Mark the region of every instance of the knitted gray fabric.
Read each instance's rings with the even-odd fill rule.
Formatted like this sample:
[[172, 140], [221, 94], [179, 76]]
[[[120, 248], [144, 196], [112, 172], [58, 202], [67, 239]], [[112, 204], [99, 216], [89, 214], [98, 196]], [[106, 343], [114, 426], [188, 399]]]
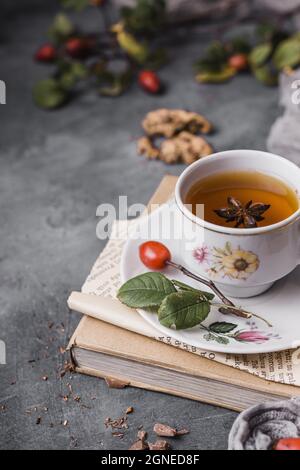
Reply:
[[270, 450], [275, 442], [280, 438], [300, 437], [300, 397], [296, 397], [290, 400], [269, 402], [252, 407], [240, 414], [233, 425], [229, 437], [229, 442], [228, 446], [229, 450]]
[[[280, 94], [280, 103], [284, 108], [284, 112], [282, 116], [277, 119], [271, 128], [267, 143], [267, 147], [270, 152], [280, 155], [292, 161], [298, 165], [300, 165], [300, 135], [299, 131], [300, 127], [300, 103], [296, 104], [295, 101], [299, 101], [300, 94], [297, 90], [297, 88], [293, 88], [292, 85], [295, 81], [300, 79], [300, 69], [298, 69], [291, 76], [281, 73], [279, 86]], [[300, 80], [299, 82], [298, 88], [300, 84]]]

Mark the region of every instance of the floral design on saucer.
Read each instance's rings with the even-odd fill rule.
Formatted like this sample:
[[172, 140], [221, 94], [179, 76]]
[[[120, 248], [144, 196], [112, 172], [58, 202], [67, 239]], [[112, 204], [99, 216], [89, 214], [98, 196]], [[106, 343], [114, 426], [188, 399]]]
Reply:
[[271, 338], [280, 340], [282, 338], [277, 334], [271, 333], [267, 333], [258, 329], [255, 321], [248, 321], [247, 324], [248, 328], [236, 330], [238, 325], [232, 323], [226, 322], [217, 322], [213, 323], [208, 326], [201, 325], [200, 328], [206, 331], [205, 335], [202, 337], [207, 341], [215, 341], [221, 344], [226, 345], [230, 343], [230, 341], [236, 341], [242, 343], [251, 343], [262, 344], [270, 340]]
[[260, 262], [258, 256], [251, 251], [244, 250], [239, 246], [236, 248], [232, 248], [231, 243], [227, 242], [223, 248], [214, 247], [210, 248], [205, 245], [196, 248], [193, 253], [194, 259], [200, 264], [205, 263], [209, 266], [206, 270], [207, 274], [212, 277], [228, 277], [232, 279], [236, 279], [245, 280], [259, 268]]

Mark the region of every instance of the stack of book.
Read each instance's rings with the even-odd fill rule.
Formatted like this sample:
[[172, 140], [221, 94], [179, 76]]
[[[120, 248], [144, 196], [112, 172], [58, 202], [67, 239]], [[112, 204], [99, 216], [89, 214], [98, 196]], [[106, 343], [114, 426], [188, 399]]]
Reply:
[[[70, 341], [69, 348], [77, 372], [103, 378], [115, 379], [121, 385], [128, 385], [189, 398], [239, 411], [257, 403], [300, 395], [300, 387], [266, 380], [246, 371], [238, 369], [238, 361], [233, 368], [210, 358], [206, 352], [195, 354], [170, 339], [170, 344], [160, 341], [151, 328], [136, 312], [125, 307], [109, 296], [104, 297], [98, 293], [110, 294], [110, 282], [118, 283], [116, 272], [111, 273], [110, 279], [105, 278], [105, 287], [102, 276], [96, 271], [102, 263], [96, 262], [88, 279], [83, 287], [83, 293], [72, 293], [68, 301], [69, 307], [84, 314]], [[176, 181], [176, 177], [165, 177], [151, 200], [151, 204], [161, 204], [168, 200], [173, 190]], [[110, 260], [110, 269], [117, 269]], [[118, 256], [113, 254], [115, 264]], [[282, 370], [283, 374], [290, 372]]]

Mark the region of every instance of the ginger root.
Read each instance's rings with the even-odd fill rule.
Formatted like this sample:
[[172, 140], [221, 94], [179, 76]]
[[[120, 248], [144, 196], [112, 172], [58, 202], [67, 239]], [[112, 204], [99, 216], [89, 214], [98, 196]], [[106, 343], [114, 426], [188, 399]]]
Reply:
[[[203, 137], [196, 135], [201, 131], [207, 134], [212, 128], [211, 123], [202, 116], [198, 114], [181, 110], [158, 109], [147, 114], [142, 124], [146, 134], [138, 140], [138, 153], [146, 155], [148, 159], [160, 159], [167, 163], [183, 162], [189, 164], [202, 157], [209, 155], [213, 152], [212, 148]], [[157, 136], [165, 138], [162, 142], [160, 146], [155, 145], [155, 139]]]
[[172, 137], [182, 131], [185, 130], [193, 134], [200, 132], [207, 134], [212, 130], [212, 125], [206, 118], [199, 114], [178, 109], [170, 110], [172, 109], [158, 109], [148, 113], [142, 123], [143, 128], [148, 136], [163, 136], [167, 138]]
[[183, 131], [176, 136], [170, 139], [166, 139], [162, 144], [160, 150], [160, 158], [167, 163], [175, 163], [181, 161], [187, 164], [190, 164], [202, 157], [210, 155], [213, 151], [211, 146], [207, 143], [203, 137], [193, 135], [185, 131]]
[[138, 140], [138, 150], [139, 154], [145, 154], [148, 159], [160, 159], [169, 164], [181, 161], [187, 164], [190, 164], [202, 157], [212, 154], [212, 147], [202, 137], [193, 135], [185, 131], [183, 131], [174, 137], [166, 140], [162, 143], [160, 149], [157, 148], [149, 137], [143, 137]]
[[141, 137], [138, 141], [138, 152], [140, 155], [144, 154], [146, 155], [148, 159], [159, 159], [160, 157], [160, 151], [154, 144], [150, 138], [143, 136], [145, 137]]

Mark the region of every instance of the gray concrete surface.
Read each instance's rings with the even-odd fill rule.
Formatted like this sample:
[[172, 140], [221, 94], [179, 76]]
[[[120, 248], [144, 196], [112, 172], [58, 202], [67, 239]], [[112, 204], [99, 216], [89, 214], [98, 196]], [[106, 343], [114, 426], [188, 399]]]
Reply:
[[[191, 433], [174, 442], [174, 449], [222, 449], [227, 447], [227, 437], [236, 413], [227, 410], [191, 401], [136, 389], [110, 390], [102, 380], [78, 375], [57, 378], [65, 358], [58, 349], [65, 346], [80, 318], [67, 310], [66, 300], [70, 290], [78, 290], [104, 243], [96, 239], [96, 207], [103, 202], [117, 203], [118, 194], [127, 194], [130, 202], [146, 202], [165, 173], [179, 174], [183, 169], [182, 165], [168, 167], [159, 162], [147, 162], [136, 154], [134, 138], [140, 134], [140, 121], [146, 112], [159, 106], [182, 107], [201, 112], [212, 120], [218, 131], [209, 139], [216, 149], [245, 148], [264, 149], [269, 128], [278, 113], [277, 90], [264, 87], [248, 76], [242, 76], [223, 86], [200, 86], [193, 81], [192, 63], [198, 57], [208, 38], [201, 36], [191, 44], [181, 41], [173, 47], [171, 63], [160, 74], [168, 85], [168, 93], [158, 97], [148, 96], [136, 87], [118, 99], [100, 99], [90, 92], [61, 110], [46, 113], [32, 104], [31, 91], [34, 81], [47, 74], [47, 68], [32, 63], [32, 53], [43, 40], [53, 8], [39, 7], [36, 1], [34, 10], [24, 8], [21, 14], [10, 14], [1, 26], [0, 49], [0, 78], [7, 82], [7, 105], [0, 105], [0, 234], [0, 339], [5, 341], [7, 349], [7, 365], [0, 365], [0, 447], [12, 449], [68, 449], [76, 446], [81, 449], [126, 449], [134, 440], [139, 424], [149, 431], [157, 421], [190, 428]], [[134, 406], [135, 411], [129, 418], [129, 428], [123, 440], [113, 437], [103, 424], [106, 416], [119, 417], [128, 406]], [[66, 402], [60, 397], [68, 392], [68, 382], [82, 399], [79, 403], [73, 400]], [[61, 425], [67, 419], [68, 426]], [[48, 381], [41, 380], [46, 374]]]

